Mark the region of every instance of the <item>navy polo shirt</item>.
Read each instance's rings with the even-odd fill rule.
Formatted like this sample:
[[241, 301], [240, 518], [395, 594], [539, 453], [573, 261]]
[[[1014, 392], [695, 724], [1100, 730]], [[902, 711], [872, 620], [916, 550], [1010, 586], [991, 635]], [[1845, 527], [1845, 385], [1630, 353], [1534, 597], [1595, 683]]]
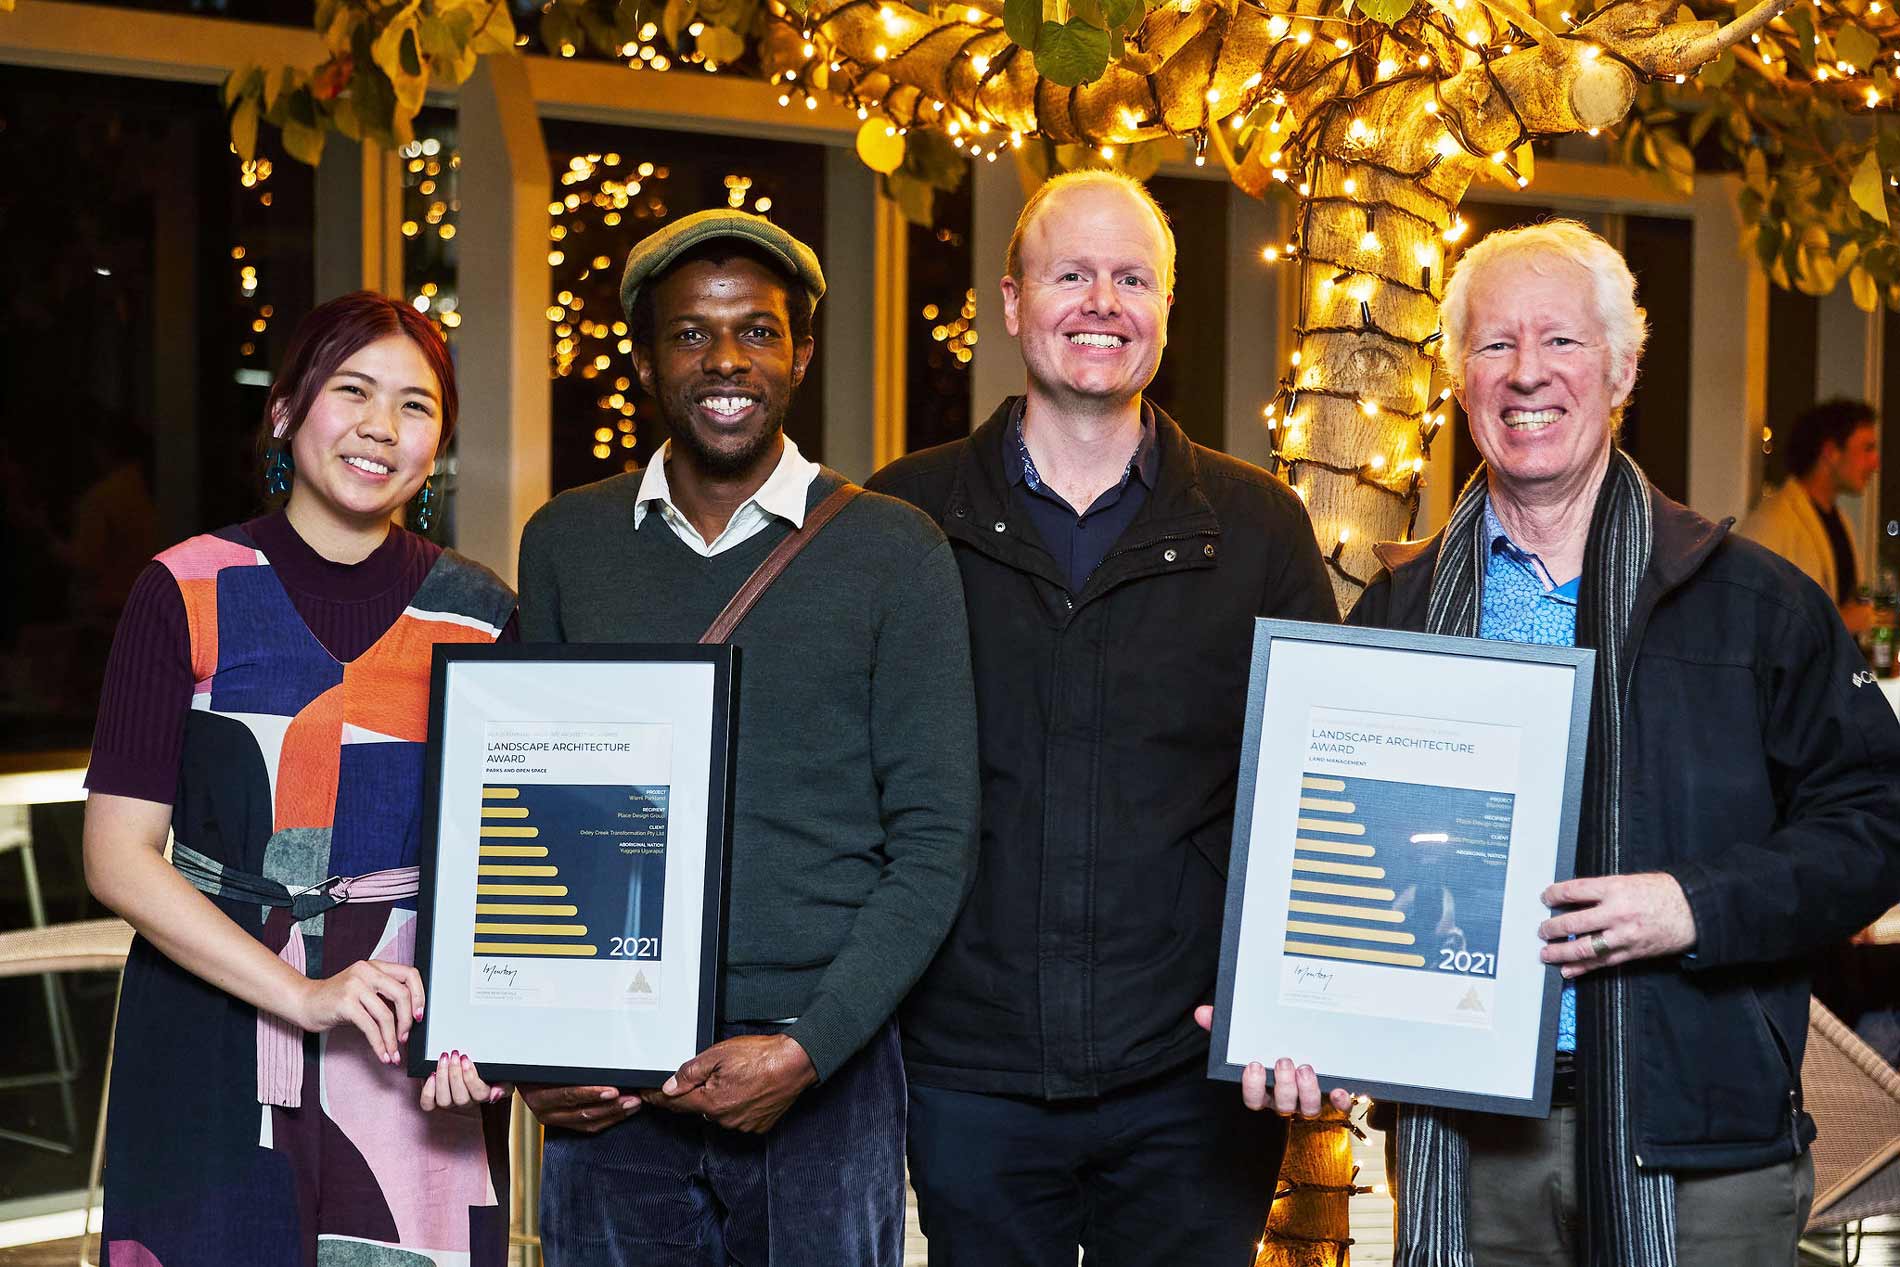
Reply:
[[1025, 512], [1038, 538], [1066, 576], [1069, 592], [1078, 593], [1143, 507], [1154, 485], [1159, 464], [1153, 410], [1143, 401], [1140, 437], [1119, 482], [1099, 495], [1087, 509], [1079, 512], [1040, 478], [1023, 436], [1023, 418], [1027, 403], [1019, 403], [1011, 419], [1004, 447], [1004, 465], [1014, 502]]

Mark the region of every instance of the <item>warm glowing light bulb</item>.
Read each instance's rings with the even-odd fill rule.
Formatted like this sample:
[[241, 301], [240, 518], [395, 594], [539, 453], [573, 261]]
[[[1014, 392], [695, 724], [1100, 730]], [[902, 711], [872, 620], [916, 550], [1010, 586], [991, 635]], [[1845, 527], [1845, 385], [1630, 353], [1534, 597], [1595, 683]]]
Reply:
[[1417, 263], [1422, 267], [1431, 267], [1436, 260], [1436, 251], [1428, 242], [1420, 242], [1415, 245], [1414, 252]]
[[1375, 232], [1369, 230], [1362, 237], [1360, 241], [1360, 249], [1367, 252], [1377, 252], [1381, 246]]
[[1436, 153], [1447, 158], [1453, 157], [1460, 153], [1462, 148], [1458, 141], [1449, 132], [1441, 133], [1435, 144]]
[[1382, 455], [1374, 455], [1369, 462], [1369, 467], [1372, 471], [1377, 472], [1383, 471], [1386, 465], [1386, 458]]
[[1347, 177], [1342, 183], [1342, 189], [1345, 194], [1349, 196], [1356, 193], [1357, 185], [1355, 178]]
[[1398, 64], [1395, 60], [1388, 58], [1380, 61], [1377, 70], [1377, 75], [1380, 80], [1391, 78], [1398, 71]]
[[1290, 361], [1292, 365], [1296, 367], [1300, 365], [1302, 360], [1302, 352], [1296, 349], [1291, 355]]
[[1270, 38], [1277, 40], [1283, 38], [1290, 28], [1290, 24], [1284, 16], [1276, 14], [1269, 21], [1267, 28]]
[[1220, 89], [1211, 86], [1205, 93], [1205, 99], [1209, 105], [1218, 103], [1221, 97]]

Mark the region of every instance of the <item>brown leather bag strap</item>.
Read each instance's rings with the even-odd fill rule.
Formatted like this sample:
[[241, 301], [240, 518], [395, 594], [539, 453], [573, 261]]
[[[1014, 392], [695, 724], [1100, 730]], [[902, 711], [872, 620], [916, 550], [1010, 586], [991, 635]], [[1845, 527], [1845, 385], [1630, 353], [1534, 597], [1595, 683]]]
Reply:
[[746, 581], [699, 639], [700, 644], [723, 644], [762, 596], [791, 562], [834, 516], [865, 489], [847, 481], [839, 486], [808, 513], [802, 526], [794, 530], [777, 545]]

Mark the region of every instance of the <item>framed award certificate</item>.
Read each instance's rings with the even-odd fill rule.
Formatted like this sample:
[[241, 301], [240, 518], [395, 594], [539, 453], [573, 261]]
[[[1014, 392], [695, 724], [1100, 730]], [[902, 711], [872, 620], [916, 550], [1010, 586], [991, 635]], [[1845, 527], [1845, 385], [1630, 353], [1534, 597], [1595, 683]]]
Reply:
[[728, 869], [734, 750], [737, 652], [728, 646], [438, 645], [434, 656], [416, 957], [428, 993], [424, 1019], [408, 1045], [410, 1074], [425, 1075], [443, 1050], [460, 1050], [476, 1061], [484, 1079], [632, 1087], [658, 1086], [686, 1060], [712, 1043]]
[[1229, 875], [1209, 1076], [1237, 1080], [1248, 1063], [1290, 1056], [1319, 1070], [1323, 1087], [1341, 1086], [1382, 1099], [1527, 1116], [1547, 1115], [1562, 977], [1540, 961], [1543, 888], [1572, 874], [1595, 655], [1594, 651], [1261, 619], [1257, 620]]

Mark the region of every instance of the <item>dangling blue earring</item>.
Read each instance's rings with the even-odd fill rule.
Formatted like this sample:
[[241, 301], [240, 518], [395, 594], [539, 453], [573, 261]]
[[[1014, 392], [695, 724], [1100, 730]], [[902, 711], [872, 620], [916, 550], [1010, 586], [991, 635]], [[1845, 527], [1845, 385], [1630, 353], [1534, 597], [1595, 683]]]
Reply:
[[427, 533], [435, 520], [435, 503], [437, 498], [432, 476], [425, 480], [416, 500], [415, 528], [418, 532]]
[[290, 490], [294, 468], [287, 446], [273, 450], [265, 472], [264, 481], [266, 494], [273, 497], [286, 495]]

